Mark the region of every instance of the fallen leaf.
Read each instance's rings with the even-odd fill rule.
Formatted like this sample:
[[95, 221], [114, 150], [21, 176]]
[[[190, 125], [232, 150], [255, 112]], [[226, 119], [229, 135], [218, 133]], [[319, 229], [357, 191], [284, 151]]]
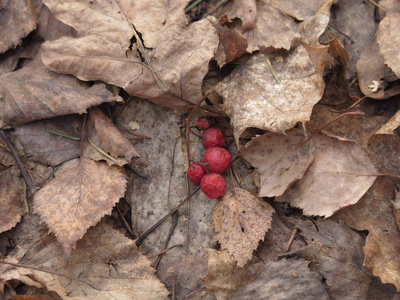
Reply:
[[271, 261], [266, 262], [262, 271], [254, 280], [242, 288], [230, 299], [235, 300], [266, 299], [282, 300], [291, 299], [307, 299], [314, 300], [331, 299], [326, 291], [320, 275], [316, 271], [311, 271], [308, 267], [309, 262], [301, 259], [283, 259], [277, 262]]
[[279, 202], [288, 202], [291, 206], [303, 209], [303, 214], [328, 217], [330, 216], [341, 208], [355, 204], [364, 195], [374, 182], [378, 172], [368, 157], [361, 148], [355, 143], [349, 141], [336, 139], [323, 134], [317, 134], [312, 137], [315, 149], [315, 157], [313, 162], [304, 175], [302, 179], [289, 188], [282, 196], [276, 198], [275, 200]]
[[313, 16], [323, 4], [329, 1], [325, 0], [302, 0], [298, 1], [284, 0], [267, 0], [264, 2], [276, 8], [283, 13], [296, 19], [301, 21]]
[[36, 269], [22, 268], [18, 267], [17, 269], [23, 277], [43, 286], [49, 290], [55, 292], [64, 299], [166, 299], [169, 293], [156, 277], [155, 272], [147, 258], [143, 256], [135, 245], [134, 241], [125, 237], [119, 232], [103, 221], [89, 230], [83, 239], [77, 243], [77, 247], [72, 253], [71, 260], [69, 264], [62, 259], [63, 250], [52, 235], [45, 236], [27, 252], [19, 263], [25, 265], [46, 270], [47, 272], [40, 271]]
[[[319, 36], [313, 36], [321, 33], [326, 27], [329, 20], [330, 1], [313, 17], [304, 24], [303, 36], [306, 41], [312, 43], [312, 48], [303, 43], [287, 53], [275, 53], [267, 55], [255, 54], [244, 64], [239, 65], [234, 71], [217, 85], [214, 89], [224, 100], [224, 111], [231, 118], [231, 122], [234, 128], [234, 137], [237, 144], [239, 144], [239, 137], [248, 127], [254, 127], [265, 130], [284, 133], [288, 129], [294, 127], [296, 123], [308, 121], [313, 107], [322, 97], [324, 88], [323, 74], [324, 66], [324, 58], [327, 52], [327, 47], [323, 47], [316, 43]], [[276, 81], [267, 65], [266, 58], [268, 58], [281, 83]], [[316, 29], [309, 25], [319, 22]]]
[[400, 194], [398, 190], [396, 190], [395, 198], [392, 202], [394, 215], [396, 220], [397, 225], [400, 231]]
[[398, 254], [400, 251], [400, 232], [393, 211], [393, 207], [390, 199], [394, 199], [394, 189], [397, 185], [390, 179], [381, 177], [356, 205], [349, 207], [338, 213], [337, 217], [345, 222], [351, 227], [359, 231], [368, 230], [368, 234], [363, 251], [365, 256], [363, 264], [373, 275], [379, 277], [382, 283], [390, 283], [396, 286], [397, 290], [400, 288], [400, 258]]
[[398, 30], [400, 26], [400, 13], [388, 13], [384, 19], [380, 22], [377, 33], [377, 42], [379, 45], [379, 50], [383, 57], [385, 62], [392, 70], [396, 74], [399, 79], [400, 75], [400, 55], [398, 50], [400, 47], [400, 36]]
[[259, 199], [249, 192], [239, 188], [235, 188], [225, 194], [221, 201], [216, 205], [212, 212], [212, 226], [216, 232], [215, 239], [219, 241], [223, 250], [227, 250], [237, 262], [238, 267], [242, 267], [252, 258], [253, 252], [258, 246], [259, 242], [263, 240], [265, 236], [265, 232], [269, 230], [271, 225], [272, 217], [274, 210], [269, 204]]
[[[133, 163], [139, 164], [144, 163], [139, 152], [136, 149], [129, 140], [128, 141], [110, 119], [97, 107], [94, 107], [90, 109], [87, 125], [87, 137], [85, 140], [85, 145], [83, 153], [84, 157], [86, 157], [96, 161], [105, 160], [110, 165], [116, 164], [117, 165], [122, 166], [126, 164]], [[94, 147], [90, 145], [87, 138], [91, 139], [94, 144], [99, 147], [108, 154], [109, 154], [116, 160], [114, 161], [98, 152]]]
[[21, 204], [21, 197], [22, 191], [17, 184], [12, 173], [12, 168], [4, 169], [0, 168], [0, 209], [2, 213], [2, 216], [0, 220], [0, 233], [8, 230], [12, 228], [20, 221], [22, 212]]
[[244, 146], [240, 148], [240, 152], [244, 159], [250, 163], [256, 170], [260, 177], [260, 189], [258, 193], [259, 197], [272, 197], [282, 195], [289, 186], [298, 180], [302, 178], [304, 174], [314, 159], [314, 148], [311, 143], [305, 141], [305, 137], [301, 132], [297, 131], [286, 135], [271, 132], [255, 138]]
[[63, 75], [59, 75], [46, 69], [39, 57], [29, 65], [15, 72], [3, 74], [0, 78], [0, 92], [3, 96], [5, 103], [3, 113], [3, 121], [10, 125], [19, 125], [36, 120], [77, 113], [80, 114], [85, 113], [88, 107], [100, 104], [104, 102], [114, 102], [123, 100], [118, 96], [114, 96], [111, 92], [107, 90], [105, 84], [99, 83], [90, 86], [86, 83], [81, 82], [72, 76]]
[[[59, 73], [72, 74], [82, 80], [100, 80], [123, 88], [130, 94], [167, 106], [186, 111], [202, 97], [201, 84], [208, 69], [208, 65], [218, 45], [218, 36], [208, 18], [187, 26], [184, 11], [188, 1], [181, 0], [155, 5], [152, 1], [140, 3], [133, 1], [92, 2], [85, 6], [78, 1], [61, 2], [53, 0], [45, 0], [44, 2], [57, 18], [77, 31], [79, 38], [64, 37], [54, 41], [44, 42], [42, 59], [47, 67]], [[150, 16], [152, 16], [152, 21], [148, 22]]]
[[0, 9], [0, 20], [1, 24], [0, 29], [0, 35], [2, 38], [0, 44], [0, 53], [5, 53], [9, 48], [14, 48], [21, 42], [22, 38], [26, 37], [29, 33], [35, 29], [37, 25], [37, 17], [31, 0], [16, 0], [12, 1], [3, 2], [6, 5]]
[[257, 10], [258, 6], [256, 4], [256, 0], [234, 0], [232, 4], [228, 13], [228, 18], [231, 20], [239, 17], [242, 21], [242, 32], [246, 32], [254, 28], [257, 19], [259, 15]]
[[396, 113], [389, 121], [376, 132], [376, 134], [394, 134], [394, 130], [398, 128], [400, 125], [400, 110], [396, 112]]
[[[314, 265], [316, 269], [326, 280], [327, 290], [332, 299], [343, 299], [343, 291], [346, 291], [346, 297], [357, 299], [375, 299], [368, 297], [378, 288], [382, 288], [382, 284], [377, 283], [375, 279], [363, 268], [363, 256], [362, 249], [364, 241], [361, 235], [347, 226], [343, 222], [339, 223], [335, 221], [318, 219], [314, 221], [303, 219], [292, 218], [287, 220], [298, 228], [301, 235], [309, 245], [305, 248], [289, 253], [290, 257], [296, 256], [308, 260]], [[392, 287], [386, 286], [386, 294], [382, 292], [380, 299], [391, 299], [396, 291]]]
[[119, 199], [124, 196], [127, 181], [125, 173], [121, 167], [115, 166], [108, 166], [104, 163], [96, 162], [86, 158], [81, 158], [79, 161], [47, 184], [34, 195], [34, 210], [48, 226], [51, 232], [55, 234], [64, 251], [65, 257], [69, 258], [71, 254], [71, 250], [75, 247], [77, 240], [83, 237], [88, 228], [96, 224], [105, 215], [110, 213], [112, 208]]
[[208, 271], [206, 276], [200, 278], [207, 289], [213, 293], [217, 300], [229, 299], [239, 288], [245, 285], [256, 276], [260, 273], [263, 268], [263, 262], [251, 262], [242, 268], [238, 268], [236, 262], [228, 252], [224, 251], [219, 251], [209, 248], [205, 250], [208, 255]]
[[76, 115], [68, 115], [34, 122], [24, 125], [16, 126], [12, 135], [17, 137], [24, 148], [24, 152], [31, 157], [31, 159], [44, 165], [56, 166], [66, 161], [79, 157], [79, 151], [80, 143], [81, 142], [52, 134], [50, 131], [56, 132], [79, 138], [81, 135], [81, 129], [83, 122], [83, 117]]

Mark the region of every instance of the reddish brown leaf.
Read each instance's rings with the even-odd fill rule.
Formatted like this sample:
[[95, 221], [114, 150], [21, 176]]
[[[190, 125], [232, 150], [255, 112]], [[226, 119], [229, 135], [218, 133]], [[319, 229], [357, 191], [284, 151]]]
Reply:
[[215, 207], [212, 213], [212, 226], [217, 233], [215, 239], [219, 241], [223, 250], [227, 250], [237, 262], [238, 267], [244, 266], [248, 260], [252, 258], [253, 251], [258, 247], [259, 242], [263, 240], [266, 232], [270, 229], [272, 215], [274, 210], [269, 204], [259, 199], [249, 192], [239, 188], [235, 188], [227, 193]]
[[0, 91], [4, 98], [5, 104], [3, 114], [3, 121], [8, 124], [14, 125], [18, 125], [32, 121], [57, 116], [78, 113], [84, 113], [88, 107], [100, 104], [104, 102], [110, 102], [121, 101], [121, 97], [112, 95], [106, 88], [104, 84], [98, 83], [91, 86], [78, 80], [71, 76], [63, 75], [59, 75], [46, 69], [39, 57], [29, 65], [15, 72], [3, 74], [0, 78]]
[[89, 227], [95, 225], [105, 215], [110, 213], [112, 208], [115, 204], [124, 194], [126, 186], [126, 176], [124, 170], [117, 166], [108, 166], [104, 163], [95, 162], [86, 158], [81, 158], [79, 161], [51, 181], [35, 194], [34, 199], [34, 211], [40, 215], [42, 221], [46, 223], [51, 231], [56, 235], [57, 239], [62, 246], [66, 257], [70, 257], [71, 250], [75, 247], [77, 240], [81, 239]]

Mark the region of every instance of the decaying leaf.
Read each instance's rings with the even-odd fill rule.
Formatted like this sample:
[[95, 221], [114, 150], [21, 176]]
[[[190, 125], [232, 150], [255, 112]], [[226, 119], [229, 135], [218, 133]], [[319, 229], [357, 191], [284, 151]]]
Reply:
[[307, 169], [314, 159], [314, 148], [312, 143], [306, 142], [304, 135], [297, 131], [287, 135], [276, 133], [267, 133], [261, 136], [257, 137], [240, 149], [242, 155], [256, 170], [260, 177], [260, 189], [258, 193], [260, 197], [272, 197], [282, 195], [289, 186], [296, 181], [302, 178]]
[[119, 96], [114, 96], [111, 92], [107, 90], [104, 84], [98, 83], [91, 86], [78, 80], [72, 76], [62, 75], [57, 74], [48, 70], [38, 58], [29, 65], [15, 72], [7, 73], [0, 76], [0, 92], [3, 96], [5, 103], [3, 113], [3, 121], [8, 124], [13, 125], [19, 125], [36, 120], [77, 113], [80, 114], [86, 112], [86, 108], [106, 102], [110, 102], [123, 101]]
[[263, 271], [251, 282], [242, 288], [230, 299], [239, 300], [266, 299], [282, 300], [291, 299], [295, 299], [326, 300], [330, 298], [322, 282], [321, 276], [316, 271], [311, 271], [308, 267], [309, 262], [301, 259], [283, 259], [277, 262], [269, 261], [265, 263]]
[[47, 67], [59, 73], [72, 74], [82, 80], [100, 80], [124, 88], [128, 93], [160, 104], [179, 109], [187, 109], [202, 97], [201, 83], [208, 69], [208, 64], [218, 45], [218, 36], [208, 18], [187, 26], [184, 11], [188, 1], [182, 0], [155, 3], [151, 1], [138, 2], [129, 0], [100, 2], [94, 1], [86, 4], [72, 0], [61, 2], [54, 0], [45, 0], [44, 2], [58, 19], [76, 29], [78, 33], [78, 38], [64, 37], [44, 44], [42, 58]]
[[8, 230], [15, 226], [21, 219], [22, 209], [21, 194], [22, 192], [14, 180], [11, 167], [6, 170], [0, 168], [0, 208], [2, 217], [0, 219], [0, 233]]
[[52, 134], [50, 131], [56, 132], [74, 137], [80, 138], [83, 121], [83, 117], [76, 115], [68, 115], [34, 122], [27, 124], [16, 126], [14, 134], [20, 141], [26, 154], [30, 156], [33, 161], [39, 162], [44, 165], [56, 166], [62, 163], [75, 158], [79, 157], [79, 149], [80, 143], [79, 141], [66, 138]]
[[387, 64], [397, 76], [399, 79], [400, 75], [400, 55], [399, 51], [400, 47], [400, 36], [399, 32], [400, 22], [400, 13], [390, 13], [380, 22], [377, 34], [377, 40], [379, 47], [380, 52], [384, 58], [385, 64]]
[[110, 213], [112, 208], [119, 199], [124, 195], [127, 179], [124, 171], [121, 167], [115, 166], [108, 166], [106, 163], [96, 162], [86, 158], [80, 158], [82, 159], [51, 181], [35, 194], [34, 199], [34, 211], [40, 215], [42, 221], [46, 223], [51, 231], [56, 235], [57, 239], [63, 248], [66, 258], [70, 257], [71, 251], [75, 246], [77, 241], [82, 238], [89, 227], [95, 225], [105, 215]]
[[235, 188], [228, 192], [215, 207], [212, 213], [212, 226], [217, 233], [215, 239], [219, 241], [223, 250], [227, 250], [237, 262], [238, 267], [243, 267], [252, 257], [253, 252], [258, 246], [259, 242], [263, 240], [266, 232], [270, 229], [274, 209], [267, 203], [259, 199], [249, 192], [239, 188]]
[[246, 32], [254, 28], [256, 21], [258, 17], [257, 6], [256, 0], [235, 0], [232, 4], [228, 13], [228, 18], [232, 20], [232, 19], [239, 18], [242, 20], [242, 32]]
[[392, 202], [393, 206], [393, 210], [397, 225], [400, 231], [400, 194], [398, 190], [396, 190], [396, 194], [395, 198]]
[[398, 128], [400, 125], [400, 110], [396, 112], [396, 113], [389, 121], [376, 132], [376, 134], [394, 134], [394, 130]]
[[[84, 155], [85, 157], [90, 158], [96, 161], [106, 160], [109, 165], [116, 164], [120, 166], [138, 161], [142, 162], [140, 153], [135, 148], [130, 141], [126, 139], [110, 119], [98, 108], [95, 107], [90, 109], [89, 117], [87, 125], [87, 135], [85, 140]], [[103, 155], [92, 146], [88, 140], [89, 139], [102, 150], [113, 157], [114, 161]]]
[[[224, 109], [231, 119], [234, 129], [234, 137], [237, 144], [240, 136], [247, 128], [254, 127], [271, 131], [284, 133], [288, 129], [294, 127], [297, 122], [308, 122], [313, 106], [322, 98], [324, 86], [323, 76], [324, 64], [327, 48], [320, 45], [317, 41], [321, 33], [326, 27], [329, 21], [329, 13], [332, 2], [331, 0], [320, 9], [316, 15], [302, 24], [303, 31], [302, 38], [306, 41], [287, 53], [275, 53], [266, 55], [258, 54], [253, 55], [246, 63], [239, 66], [213, 89], [224, 99]], [[268, 57], [279, 81], [273, 76], [266, 62]]]
[[336, 139], [323, 134], [317, 134], [312, 137], [315, 149], [315, 155], [314, 160], [304, 175], [302, 179], [289, 188], [282, 196], [276, 198], [276, 201], [283, 202], [289, 202], [291, 206], [302, 208], [305, 215], [311, 215], [329, 217], [341, 208], [354, 204], [362, 197], [375, 181], [378, 172], [364, 151], [355, 143], [349, 141]]
[[338, 213], [338, 218], [344, 221], [351, 227], [359, 231], [368, 230], [368, 234], [363, 251], [365, 256], [363, 264], [373, 275], [379, 277], [382, 283], [390, 283], [395, 285], [398, 291], [400, 288], [400, 258], [398, 254], [400, 251], [400, 233], [393, 210], [392, 202], [389, 200], [394, 198], [394, 189], [396, 186], [389, 178], [378, 178], [374, 185], [356, 205], [349, 207]]
[[323, 4], [327, 2], [327, 0], [301, 0], [297, 1], [285, 0], [266, 0], [265, 2], [281, 11], [281, 12], [298, 20], [304, 20], [313, 16]]
[[72, 253], [71, 259], [69, 264], [62, 259], [63, 250], [52, 235], [48, 235], [42, 238], [40, 242], [31, 247], [19, 263], [25, 265], [43, 269], [50, 272], [43, 272], [36, 269], [22, 268], [16, 268], [22, 276], [21, 280], [36, 284], [56, 293], [64, 299], [167, 299], [168, 292], [163, 285], [157, 278], [149, 260], [141, 254], [133, 241], [128, 239], [103, 221], [93, 228], [90, 228], [84, 238], [77, 243], [77, 247]]
[[208, 255], [208, 270], [207, 275], [200, 278], [207, 289], [213, 293], [217, 300], [229, 299], [238, 289], [247, 283], [260, 273], [263, 268], [263, 262], [253, 262], [248, 264], [242, 268], [238, 268], [236, 262], [228, 252], [224, 251], [218, 251], [210, 248], [205, 250]]
[[16, 0], [12, 1], [2, 1], [4, 5], [0, 10], [0, 24], [1, 22], [0, 31], [1, 40], [0, 45], [0, 53], [5, 53], [9, 48], [14, 48], [21, 42], [22, 38], [26, 37], [30, 32], [36, 28], [37, 24], [37, 18], [34, 7], [31, 0]]

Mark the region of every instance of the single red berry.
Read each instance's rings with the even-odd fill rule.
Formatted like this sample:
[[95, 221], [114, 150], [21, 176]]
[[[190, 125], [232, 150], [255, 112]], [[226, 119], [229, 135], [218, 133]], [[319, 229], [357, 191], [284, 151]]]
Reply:
[[206, 130], [205, 130], [202, 135], [202, 143], [205, 148], [220, 147], [224, 147], [226, 143], [225, 138], [225, 136], [220, 129], [214, 128], [210, 128]]
[[214, 148], [207, 149], [204, 154], [203, 157], [203, 163], [205, 167], [209, 172], [220, 173], [221, 173], [227, 169], [231, 161], [231, 156], [228, 151], [222, 148], [218, 147], [212, 147]]
[[201, 188], [205, 195], [211, 199], [215, 199], [221, 196], [224, 196], [225, 193], [226, 183], [224, 179], [220, 174], [216, 173], [211, 173], [204, 175], [201, 180]]
[[191, 163], [187, 171], [187, 175], [191, 181], [195, 184], [200, 184], [202, 178], [206, 173], [206, 171], [203, 166], [196, 163]]
[[196, 127], [201, 130], [205, 130], [209, 128], [212, 124], [211, 119], [206, 117], [199, 117], [196, 122]]

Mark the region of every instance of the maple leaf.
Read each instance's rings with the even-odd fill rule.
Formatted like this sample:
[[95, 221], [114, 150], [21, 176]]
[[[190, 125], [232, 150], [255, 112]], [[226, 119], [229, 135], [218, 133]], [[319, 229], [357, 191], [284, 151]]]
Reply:
[[95, 225], [105, 214], [109, 214], [115, 203], [124, 195], [127, 179], [124, 171], [121, 167], [115, 166], [108, 167], [106, 163], [96, 162], [86, 158], [81, 158], [78, 162], [73, 165], [47, 184], [34, 195], [34, 210], [48, 226], [51, 232], [53, 232], [64, 249], [65, 257], [70, 258], [71, 250], [75, 247], [77, 240], [81, 239], [89, 227]]
[[264, 240], [265, 232], [269, 230], [271, 226], [272, 216], [274, 209], [267, 203], [259, 199], [248, 191], [238, 188], [236, 188], [226, 193], [222, 200], [214, 208], [212, 214], [212, 226], [217, 233], [215, 239], [219, 241], [222, 249], [226, 249], [234, 258], [237, 262], [239, 267], [244, 266], [248, 260], [252, 259], [252, 253], [258, 246], [259, 242]]
[[[187, 109], [202, 97], [201, 86], [203, 78], [208, 70], [208, 64], [218, 45], [218, 35], [210, 22], [206, 19], [186, 26], [184, 10], [188, 0], [177, 0], [166, 2], [140, 2], [127, 0], [119, 1], [81, 3], [77, 1], [67, 1], [45, 0], [44, 2], [58, 19], [76, 29], [78, 33], [78, 38], [65, 37], [44, 43], [42, 59], [48, 68], [59, 73], [72, 74], [82, 80], [100, 80], [124, 88], [128, 93], [160, 104], [179, 109]], [[149, 15], [152, 19], [149, 23]]]

